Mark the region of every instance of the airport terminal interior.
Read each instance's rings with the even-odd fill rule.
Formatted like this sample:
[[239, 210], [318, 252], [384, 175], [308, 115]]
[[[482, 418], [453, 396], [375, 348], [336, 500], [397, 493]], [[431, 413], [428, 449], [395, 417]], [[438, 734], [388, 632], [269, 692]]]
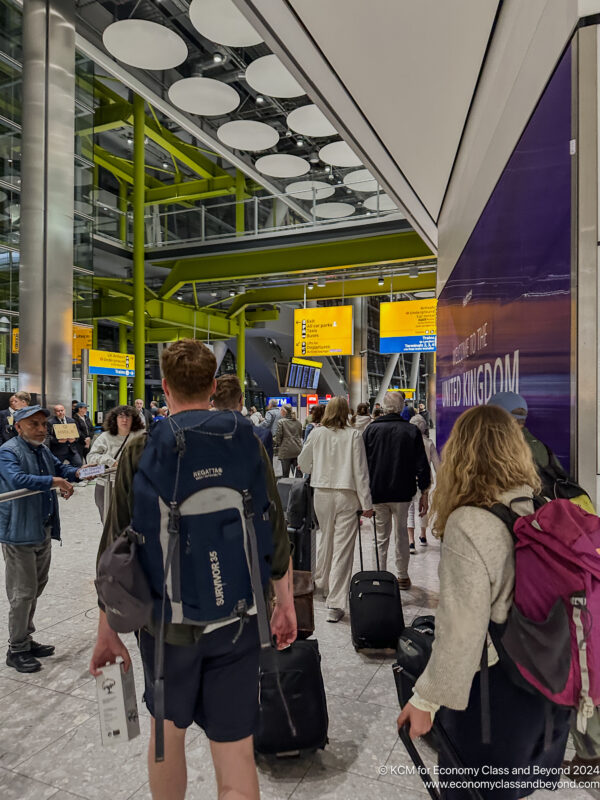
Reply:
[[[360, 403], [374, 419], [391, 391], [401, 396], [407, 417], [421, 411], [439, 455], [460, 415], [507, 391], [526, 398], [528, 430], [550, 449], [596, 509], [600, 500], [599, 329], [600, 155], [600, 0], [0, 0], [0, 410], [19, 391], [52, 413], [58, 404], [86, 418], [92, 442], [115, 406], [167, 407], [161, 381], [160, 356], [172, 343], [189, 338], [207, 343], [217, 361], [217, 376], [238, 376], [246, 415], [283, 407], [306, 428], [314, 409], [341, 395], [355, 417]], [[108, 746], [102, 744], [96, 684], [88, 669], [97, 629], [96, 557], [102, 532], [93, 478], [59, 504], [63, 543], [53, 543], [49, 581], [36, 607], [36, 638], [57, 648], [36, 673], [19, 673], [0, 657], [0, 800], [140, 800], [151, 797], [146, 759], [150, 724], [141, 658], [133, 635], [128, 634], [137, 692], [140, 736]], [[349, 612], [333, 625], [322, 593], [314, 592], [314, 617], [329, 718], [326, 748], [284, 757], [257, 755], [261, 798], [302, 800], [418, 800], [430, 796], [396, 730], [399, 705], [393, 669], [395, 650], [353, 647]], [[405, 622], [437, 612], [440, 542], [429, 529], [410, 554], [408, 589], [399, 584]], [[207, 736], [195, 725], [187, 734], [188, 793], [191, 800], [218, 797]], [[600, 800], [600, 751], [595, 753], [595, 785], [535, 791], [540, 800]], [[366, 569], [376, 570], [373, 523], [362, 518]], [[0, 582], [0, 632], [8, 642], [9, 604], [2, 575]], [[437, 756], [426, 741], [418, 749], [431, 770]], [[275, 453], [275, 476], [282, 477], [282, 464]], [[352, 573], [361, 569], [357, 546]], [[570, 737], [565, 758], [576, 756]]]

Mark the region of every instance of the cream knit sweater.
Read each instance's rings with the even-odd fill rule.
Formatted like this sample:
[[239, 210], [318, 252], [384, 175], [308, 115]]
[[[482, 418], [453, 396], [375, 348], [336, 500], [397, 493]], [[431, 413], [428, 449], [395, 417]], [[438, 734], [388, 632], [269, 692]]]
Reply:
[[[434, 712], [442, 705], [455, 710], [464, 710], [467, 706], [473, 678], [478, 670], [490, 620], [500, 624], [506, 620], [514, 592], [514, 551], [511, 535], [502, 521], [483, 509], [465, 506], [457, 509], [450, 515], [445, 529], [439, 567], [440, 589], [439, 605], [436, 614], [436, 631], [431, 658], [426, 669], [417, 682], [410, 703], [423, 710]], [[517, 498], [532, 497], [534, 492], [526, 485], [502, 494], [498, 501], [508, 505]], [[513, 503], [513, 510], [522, 515], [534, 512], [532, 501]], [[493, 666], [498, 659], [495, 649], [488, 639], [488, 663]]]

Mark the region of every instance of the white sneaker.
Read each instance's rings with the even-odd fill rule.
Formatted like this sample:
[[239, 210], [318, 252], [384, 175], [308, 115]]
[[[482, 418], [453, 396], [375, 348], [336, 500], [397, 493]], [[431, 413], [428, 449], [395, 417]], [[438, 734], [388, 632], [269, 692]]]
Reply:
[[328, 608], [328, 614], [326, 620], [327, 622], [336, 623], [340, 621], [344, 617], [345, 613], [343, 609], [337, 608]]

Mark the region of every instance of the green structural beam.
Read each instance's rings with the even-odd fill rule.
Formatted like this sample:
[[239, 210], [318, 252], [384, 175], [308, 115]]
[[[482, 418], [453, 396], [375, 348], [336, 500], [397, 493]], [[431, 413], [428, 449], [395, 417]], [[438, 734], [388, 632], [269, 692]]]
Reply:
[[181, 200], [193, 201], [236, 193], [234, 180], [229, 176], [220, 176], [216, 178], [185, 181], [171, 184], [165, 184], [153, 189], [146, 189], [145, 200], [146, 205], [175, 203]]
[[161, 297], [170, 297], [187, 283], [227, 281], [279, 275], [288, 275], [324, 272], [352, 267], [432, 259], [433, 255], [414, 230], [401, 233], [350, 239], [281, 248], [251, 250], [250, 252], [200, 256], [160, 264], [172, 268], [160, 291]]
[[[392, 278], [386, 277], [382, 286], [377, 278], [369, 278], [344, 281], [335, 281], [327, 283], [325, 287], [316, 287], [312, 290], [306, 292], [306, 299], [311, 300], [329, 300], [333, 299], [385, 295], [391, 293], [411, 292], [435, 289], [436, 285], [436, 272], [422, 274], [415, 278], [411, 278], [405, 275]], [[250, 291], [236, 297], [227, 313], [233, 318], [250, 306], [267, 304], [301, 302], [305, 295], [305, 286], [297, 285]], [[251, 318], [251, 312], [247, 312], [247, 318]]]

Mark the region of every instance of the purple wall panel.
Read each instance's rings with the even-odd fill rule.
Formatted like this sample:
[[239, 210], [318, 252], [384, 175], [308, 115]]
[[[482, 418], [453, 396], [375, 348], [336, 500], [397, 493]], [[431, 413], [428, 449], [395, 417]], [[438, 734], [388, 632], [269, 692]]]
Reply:
[[486, 402], [494, 391], [513, 390], [522, 393], [529, 405], [528, 428], [555, 451], [565, 466], [569, 467], [571, 392], [570, 386], [571, 354], [571, 160], [569, 143], [571, 136], [571, 53], [568, 49], [546, 89], [439, 299], [437, 381], [438, 441], [443, 446], [457, 417], [467, 408]]

